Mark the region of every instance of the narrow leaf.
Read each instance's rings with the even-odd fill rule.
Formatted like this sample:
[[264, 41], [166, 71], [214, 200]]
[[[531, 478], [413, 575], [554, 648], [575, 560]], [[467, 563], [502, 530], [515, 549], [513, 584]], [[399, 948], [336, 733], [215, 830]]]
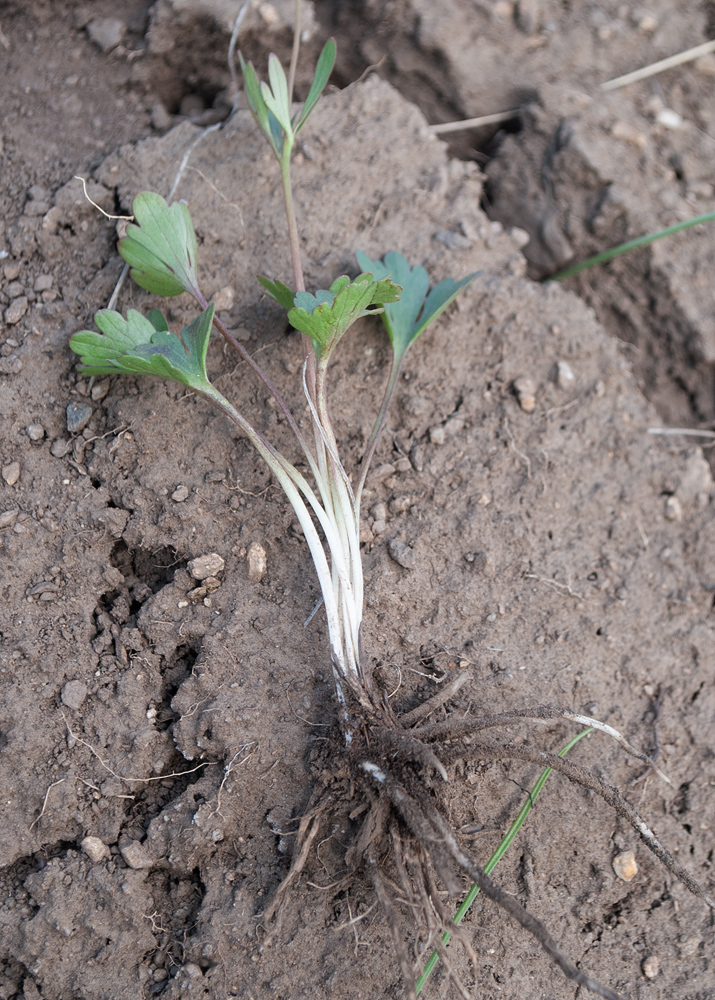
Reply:
[[300, 113], [295, 131], [299, 131], [305, 123], [311, 112], [317, 103], [329, 79], [335, 62], [336, 52], [335, 40], [331, 38], [327, 41], [322, 50], [317, 63], [314, 78], [307, 97]]
[[293, 308], [294, 304], [295, 293], [286, 285], [279, 281], [273, 281], [263, 276], [259, 275], [257, 279], [269, 295], [287, 311]]
[[282, 153], [285, 133], [281, 125], [273, 113], [269, 109], [268, 114], [269, 130], [268, 137], [274, 150], [276, 157], [280, 160]]
[[150, 192], [142, 192], [133, 201], [133, 213], [137, 224], [127, 226], [127, 234], [119, 243], [119, 253], [130, 266], [132, 277], [139, 286], [153, 293], [168, 297], [187, 291], [194, 295], [200, 294], [196, 272], [197, 246], [195, 233], [189, 211], [185, 204], [178, 202], [170, 206], [160, 195]]
[[267, 105], [283, 128], [287, 135], [292, 135], [292, 126], [290, 116], [290, 100], [288, 90], [288, 85], [285, 72], [280, 61], [276, 55], [271, 52], [268, 63], [268, 71], [270, 86], [269, 94], [272, 101], [269, 101], [266, 92], [266, 84], [261, 85], [262, 94]]
[[241, 53], [239, 54], [244, 81], [245, 92], [251, 113], [259, 126], [269, 137], [270, 135], [268, 116], [268, 111], [262, 96], [259, 83], [252, 63], [246, 63]]

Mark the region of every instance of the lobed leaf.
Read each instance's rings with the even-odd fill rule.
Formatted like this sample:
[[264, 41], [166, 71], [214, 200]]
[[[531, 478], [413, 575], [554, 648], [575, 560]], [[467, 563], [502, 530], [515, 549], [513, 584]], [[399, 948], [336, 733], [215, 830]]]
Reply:
[[411, 266], [404, 256], [394, 250], [386, 253], [381, 261], [373, 261], [359, 249], [356, 253], [359, 266], [365, 270], [369, 269], [379, 278], [390, 276], [403, 287], [401, 299], [396, 303], [385, 302], [382, 317], [395, 357], [399, 361], [417, 338], [454, 300], [462, 289], [468, 286], [480, 272], [472, 273], [460, 281], [449, 278], [439, 283], [428, 294], [429, 278], [427, 271], [419, 265]]
[[332, 38], [327, 41], [322, 50], [317, 63], [313, 81], [302, 109], [297, 118], [296, 133], [302, 128], [319, 99], [330, 77], [335, 62], [336, 52], [336, 43]]
[[159, 195], [152, 192], [144, 192], [137, 195], [133, 203], [133, 213], [137, 224], [127, 226], [127, 234], [119, 243], [119, 253], [130, 266], [132, 277], [139, 286], [155, 294], [170, 297], [187, 291], [194, 295], [200, 294], [196, 274], [197, 242], [190, 214], [186, 205], [178, 201], [171, 206]]
[[350, 326], [359, 318], [367, 313], [369, 307], [378, 303], [397, 301], [402, 289], [389, 279], [374, 281], [372, 273], [362, 273], [352, 282], [345, 274], [334, 281], [329, 290], [319, 290], [314, 294], [302, 292], [295, 295], [295, 307], [289, 311], [288, 318], [292, 325], [310, 338], [318, 355], [327, 356]]
[[74, 335], [70, 341], [70, 348], [80, 356], [82, 375], [140, 374], [168, 378], [196, 389], [205, 390], [209, 384], [205, 362], [213, 319], [214, 309], [213, 303], [184, 329], [180, 337], [169, 332], [163, 316], [155, 309], [146, 318], [135, 310], [128, 310], [126, 320], [116, 311], [102, 310], [96, 314], [95, 321], [101, 333], [85, 330]]

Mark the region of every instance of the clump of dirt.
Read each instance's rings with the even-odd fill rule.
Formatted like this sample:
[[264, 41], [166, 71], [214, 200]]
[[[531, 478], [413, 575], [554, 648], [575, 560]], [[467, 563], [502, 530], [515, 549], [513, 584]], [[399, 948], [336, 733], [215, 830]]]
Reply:
[[[349, 764], [328, 753], [335, 712], [321, 614], [304, 627], [318, 594], [292, 514], [247, 444], [199, 401], [166, 384], [78, 380], [65, 342], [108, 298], [119, 270], [114, 225], [87, 208], [69, 173], [93, 167], [93, 198], [124, 211], [142, 186], [166, 193], [199, 128], [189, 122], [133, 145], [131, 129], [112, 131], [117, 154], [80, 156], [63, 133], [64, 162], [21, 159], [21, 118], [9, 124], [4, 155], [13, 167], [6, 212], [3, 310], [25, 295], [26, 311], [5, 329], [2, 355], [0, 524], [4, 568], [2, 621], [2, 959], [0, 996], [57, 997], [216, 996], [390, 996], [403, 983], [369, 877], [341, 884], [364, 814], [357, 799], [320, 832], [269, 950], [262, 918], [291, 863], [295, 836], [316, 786], [349, 788]], [[703, 883], [710, 878], [713, 768], [712, 481], [701, 451], [645, 433], [658, 417], [639, 391], [628, 356], [574, 294], [527, 279], [523, 235], [485, 217], [475, 165], [450, 159], [413, 105], [373, 77], [319, 105], [296, 162], [296, 195], [311, 287], [353, 267], [356, 246], [375, 256], [393, 247], [427, 266], [434, 280], [481, 269], [479, 280], [412, 352], [365, 500], [366, 648], [395, 713], [407, 713], [465, 669], [471, 679], [430, 722], [553, 701], [607, 719], [641, 747], [659, 750], [673, 787], [659, 783], [602, 736], [582, 743], [573, 760], [603, 767]], [[634, 994], [659, 962], [648, 994], [662, 999], [707, 991], [712, 933], [706, 910], [638, 846], [637, 835], [598, 800], [554, 777], [497, 877], [555, 931], [564, 951], [613, 989]], [[297, 344], [275, 306], [261, 299], [256, 272], [288, 276], [288, 257], [273, 164], [248, 116], [242, 112], [197, 145], [179, 187], [197, 223], [202, 272], [223, 313], [302, 415]], [[442, 804], [453, 827], [481, 860], [490, 854], [539, 768], [531, 763], [504, 765], [456, 740], [450, 747]], [[451, 963], [469, 987], [519, 996], [571, 996], [572, 989], [524, 936], [484, 903], [466, 921], [480, 957], [475, 969], [455, 950]], [[364, 322], [331, 375], [337, 434], [349, 459], [359, 458], [382, 386], [386, 349], [378, 328]], [[212, 377], [290, 454], [287, 429], [243, 368], [216, 342], [209, 353]], [[157, 94], [124, 76], [130, 57], [111, 53], [97, 63], [98, 78], [142, 109], [136, 130], [147, 132]], [[188, 561], [215, 551], [226, 561], [218, 590], [196, 598]], [[553, 720], [534, 737], [523, 723], [506, 732], [556, 750], [571, 730]], [[613, 857], [633, 849], [639, 874], [627, 884], [614, 874]], [[245, 555], [254, 541], [268, 554], [262, 579], [249, 580]], [[101, 57], [68, 18], [59, 24], [89, 61]], [[119, 304], [145, 309], [159, 301], [128, 287]], [[426, 943], [426, 928], [415, 928], [406, 953], [416, 959]], [[169, 307], [172, 324], [190, 317], [181, 297]], [[48, 44], [49, 19], [33, 42]], [[410, 548], [412, 569], [393, 558]]]
[[[534, 276], [545, 277], [574, 260], [709, 210], [712, 191], [709, 168], [712, 143], [695, 97], [709, 78], [710, 63], [679, 70], [680, 80], [663, 81], [669, 95], [666, 99], [660, 85], [644, 83], [626, 93], [617, 92], [593, 99], [570, 87], [542, 87], [538, 103], [526, 108], [523, 131], [506, 139], [498, 155], [488, 166], [487, 198], [490, 216], [528, 231], [530, 239], [524, 250]], [[632, 345], [632, 362], [638, 380], [668, 426], [710, 425], [715, 418], [714, 354], [710, 319], [713, 307], [712, 288], [707, 277], [715, 251], [715, 234], [705, 225], [651, 245], [569, 280], [614, 335]]]

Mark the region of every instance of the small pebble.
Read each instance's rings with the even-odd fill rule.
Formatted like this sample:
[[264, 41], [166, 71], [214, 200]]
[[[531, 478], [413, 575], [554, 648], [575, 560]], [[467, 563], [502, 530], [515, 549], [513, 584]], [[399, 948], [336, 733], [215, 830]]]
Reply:
[[81, 843], [81, 847], [93, 863], [98, 863], [104, 859], [112, 856], [109, 848], [100, 838], [92, 836], [86, 836]]
[[179, 485], [174, 491], [171, 495], [171, 499], [177, 503], [182, 503], [187, 499], [189, 495], [189, 491], [187, 487], [183, 485]]
[[38, 276], [34, 283], [33, 288], [35, 292], [41, 293], [50, 289], [54, 282], [53, 275], [43, 274]]
[[3, 271], [5, 279], [9, 282], [16, 280], [20, 274], [20, 265], [16, 263], [10, 263], [5, 265]]
[[57, 438], [52, 443], [50, 447], [50, 452], [53, 457], [62, 458], [72, 449], [72, 443], [65, 439]]
[[37, 442], [43, 440], [45, 435], [45, 431], [42, 425], [34, 422], [26, 427], [26, 432], [31, 441]]
[[258, 10], [264, 21], [269, 27], [274, 27], [280, 22], [280, 16], [274, 5], [268, 2], [265, 2], [258, 5]]
[[523, 229], [518, 227], [514, 227], [510, 229], [508, 234], [514, 245], [519, 249], [525, 246], [529, 243], [531, 238], [529, 233]]
[[683, 518], [683, 512], [682, 505], [676, 496], [671, 496], [666, 499], [664, 510], [664, 515], [667, 520], [681, 522]]
[[87, 29], [90, 38], [105, 54], [121, 44], [125, 34], [126, 28], [125, 24], [117, 18], [107, 17], [97, 17], [90, 22]]
[[24, 295], [14, 299], [9, 307], [5, 310], [5, 321], [7, 325], [14, 325], [18, 323], [26, 313], [28, 306], [28, 299]]
[[106, 379], [93, 385], [90, 395], [93, 401], [100, 401], [105, 398], [109, 390], [109, 380]]
[[119, 849], [126, 864], [132, 869], [139, 870], [151, 868], [154, 864], [154, 860], [144, 846], [137, 841], [128, 838], [120, 840], [119, 845]]
[[645, 977], [652, 980], [656, 978], [659, 972], [660, 966], [660, 958], [656, 955], [650, 955], [643, 960], [642, 967], [643, 973]]
[[375, 521], [387, 521], [387, 505], [383, 502], [379, 502], [371, 508], [371, 513]]
[[19, 462], [15, 461], [2, 467], [2, 478], [8, 486], [14, 486], [19, 479], [21, 470]]
[[93, 411], [91, 406], [86, 403], [82, 403], [70, 402], [66, 408], [66, 425], [69, 433], [79, 433], [87, 426], [92, 416]]
[[166, 109], [162, 103], [158, 102], [151, 108], [151, 123], [153, 128], [161, 132], [167, 131], [171, 126], [173, 122], [173, 117]]
[[410, 496], [394, 496], [389, 503], [389, 509], [391, 513], [396, 514], [405, 512], [413, 505], [414, 501]]
[[248, 575], [249, 579], [253, 582], [259, 582], [262, 578], [266, 571], [267, 565], [267, 558], [265, 550], [261, 544], [257, 542], [252, 542], [247, 551]]
[[216, 312], [227, 311], [231, 310], [233, 306], [235, 296], [233, 288], [229, 286], [225, 286], [215, 294], [214, 299], [215, 308]]
[[203, 977], [203, 973], [201, 969], [197, 964], [189, 962], [182, 967], [182, 971], [191, 979], [198, 979]]
[[82, 682], [78, 680], [71, 680], [64, 685], [61, 692], [61, 699], [64, 705], [73, 710], [78, 710], [84, 702], [88, 692], [87, 686]]
[[557, 361], [557, 374], [556, 381], [560, 388], [565, 389], [571, 388], [574, 384], [575, 378], [574, 374], [569, 364], [564, 361]]
[[532, 413], [536, 405], [536, 385], [533, 379], [527, 376], [523, 376], [514, 380], [513, 387], [517, 397], [520, 406], [525, 413]]
[[413, 447], [410, 453], [410, 460], [413, 467], [417, 472], [422, 472], [424, 468], [425, 455], [424, 446], [417, 444], [413, 446]]
[[692, 957], [697, 951], [700, 945], [701, 939], [694, 936], [687, 939], [679, 944], [679, 949], [682, 957]]
[[444, 444], [446, 437], [445, 427], [438, 425], [429, 429], [430, 440], [432, 444], [440, 445]]
[[394, 474], [395, 470], [395, 466], [389, 463], [385, 463], [374, 469], [370, 473], [368, 478], [369, 478], [370, 483], [376, 483]]
[[683, 118], [676, 112], [669, 108], [663, 108], [656, 116], [657, 122], [670, 130], [677, 130], [683, 127]]
[[188, 563], [188, 570], [193, 579], [202, 581], [212, 578], [216, 578], [224, 569], [225, 565], [225, 561], [219, 554], [214, 552], [197, 557]]
[[24, 285], [19, 281], [13, 281], [4, 289], [9, 299], [14, 299], [24, 295]]
[[58, 585], [50, 581], [41, 581], [41, 582], [33, 586], [29, 589], [28, 594], [32, 596], [43, 595], [46, 593], [54, 594], [58, 593], [59, 589]]
[[[115, 567], [111, 565], [106, 566], [102, 574], [104, 581], [108, 584], [111, 589], [119, 589], [125, 579], [122, 573]], [[58, 571], [57, 576], [59, 573], [59, 567], [56, 567]], [[52, 571], [51, 570], [51, 575], [55, 575]]]
[[451, 230], [441, 230], [435, 234], [434, 238], [452, 250], [469, 249], [472, 245], [471, 240], [462, 234]]
[[13, 509], [0, 513], [0, 530], [10, 527], [16, 520], [19, 512], [17, 509]]
[[387, 546], [390, 557], [405, 569], [413, 569], [416, 562], [415, 554], [413, 549], [396, 539], [390, 539]]
[[619, 854], [614, 857], [612, 864], [614, 871], [618, 878], [626, 882], [630, 882], [635, 877], [638, 872], [638, 867], [636, 861], [634, 852], [629, 850]]

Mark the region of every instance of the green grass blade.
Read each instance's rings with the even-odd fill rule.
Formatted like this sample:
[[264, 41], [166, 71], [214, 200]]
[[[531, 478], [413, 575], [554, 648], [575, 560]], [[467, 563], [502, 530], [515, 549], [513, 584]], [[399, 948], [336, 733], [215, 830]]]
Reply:
[[324, 88], [327, 83], [335, 63], [336, 51], [335, 41], [331, 38], [325, 43], [318, 60], [313, 81], [299, 117], [298, 123], [295, 129], [296, 133], [303, 126], [320, 97]]
[[579, 263], [566, 268], [550, 276], [547, 280], [559, 281], [577, 274], [584, 270], [609, 261], [620, 255], [649, 244], [659, 239], [676, 233], [699, 224], [715, 220], [715, 211], [713, 211], [675, 224], [660, 230], [631, 240], [610, 249], [601, 252]]
[[[547, 767], [542, 772], [535, 784], [529, 796], [511, 826], [484, 868], [485, 873], [490, 874], [507, 851], [527, 817], [553, 769]], [[427, 980], [439, 961], [439, 952], [434, 950], [416, 983], [415, 991], [418, 995], [425, 985]], [[460, 924], [481, 889], [474, 884], [455, 914], [454, 923]], [[559, 752], [559, 756], [563, 757], [584, 737], [594, 730], [590, 727], [575, 735]], [[451, 936], [448, 931], [442, 935], [442, 942], [445, 946], [449, 943]]]

